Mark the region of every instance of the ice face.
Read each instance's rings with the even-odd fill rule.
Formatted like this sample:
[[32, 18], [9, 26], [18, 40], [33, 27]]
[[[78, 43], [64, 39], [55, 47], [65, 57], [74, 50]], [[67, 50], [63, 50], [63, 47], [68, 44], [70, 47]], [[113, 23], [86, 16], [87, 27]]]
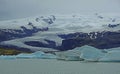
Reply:
[[1, 55], [0, 58], [0, 60], [5, 60], [10, 59], [11, 60], [12, 59], [16, 59], [16, 56], [5, 56]]
[[56, 52], [57, 58], [57, 59], [62, 60], [72, 60], [70, 61], [77, 60], [81, 60], [80, 56], [80, 52], [76, 50], [70, 50], [68, 51], [60, 52]]
[[46, 53], [40, 51], [35, 52], [30, 54], [25, 54], [23, 53], [16, 56], [16, 58], [29, 59], [55, 59], [57, 57], [55, 55], [48, 53], [50, 54]]
[[49, 53], [47, 54], [45, 54], [41, 57], [44, 59], [56, 59], [57, 57], [57, 56]]
[[44, 55], [45, 53], [41, 51], [37, 51], [37, 52], [32, 53], [32, 55], [37, 55], [35, 56], [39, 55], [37, 56], [41, 55]]
[[113, 51], [115, 50], [111, 51], [110, 50], [107, 54], [106, 52], [106, 55], [102, 57], [99, 61], [103, 61], [106, 62], [104, 61], [111, 62], [120, 62], [120, 51], [115, 51], [117, 50]]
[[[83, 59], [87, 61], [98, 61], [98, 59], [100, 59], [103, 55], [104, 57], [104, 53], [100, 50], [96, 48], [89, 46], [85, 45], [85, 46], [75, 48], [75, 49], [63, 52], [58, 52], [55, 54], [59, 57], [57, 58], [60, 59], [67, 60], [65, 59], [74, 60], [83, 60]], [[78, 57], [79, 57], [79, 58], [78, 59]]]
[[35, 55], [22, 53], [20, 55], [19, 53], [16, 57], [16, 58], [21, 59], [26, 59], [35, 58]]
[[56, 59], [56, 55], [48, 53], [40, 52], [42, 51], [36, 51], [38, 52], [31, 53], [27, 54], [29, 53], [23, 53], [16, 55], [12, 56], [2, 55], [1, 54], [0, 59]]
[[80, 57], [83, 58], [88, 61], [98, 61], [98, 59], [100, 59], [103, 55], [104, 57], [104, 53], [100, 50], [96, 48], [89, 46], [84, 46], [80, 48], [81, 50], [82, 48]]

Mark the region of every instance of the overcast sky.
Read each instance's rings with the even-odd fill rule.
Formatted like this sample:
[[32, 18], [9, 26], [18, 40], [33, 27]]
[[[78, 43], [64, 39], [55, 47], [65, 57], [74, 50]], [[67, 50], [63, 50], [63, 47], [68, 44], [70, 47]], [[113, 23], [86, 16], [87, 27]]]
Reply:
[[102, 13], [120, 13], [120, 0], [0, 0], [0, 19], [13, 18], [18, 17], [22, 17], [31, 16], [39, 14], [73, 14], [80, 13], [78, 14], [89, 13], [97, 13], [95, 12]]

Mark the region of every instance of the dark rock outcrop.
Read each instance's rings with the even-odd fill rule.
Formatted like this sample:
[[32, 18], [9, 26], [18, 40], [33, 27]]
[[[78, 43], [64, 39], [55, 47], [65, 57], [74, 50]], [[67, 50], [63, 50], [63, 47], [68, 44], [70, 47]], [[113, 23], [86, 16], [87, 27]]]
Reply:
[[39, 47], [52, 48], [53, 48], [57, 50], [65, 51], [66, 50], [70, 50], [74, 48], [79, 47], [86, 45], [92, 46], [100, 49], [107, 49], [116, 47], [120, 47], [120, 32], [111, 32], [109, 31], [105, 32], [92, 32], [88, 34], [89, 33], [80, 33], [82, 32], [78, 33], [73, 33], [69, 34], [57, 35], [65, 40], [62, 41], [62, 45], [60, 46], [56, 46], [56, 43], [53, 41], [52, 41], [45, 39], [45, 40], [47, 43], [48, 44], [40, 42], [36, 41], [32, 41], [26, 42], [24, 43], [31, 46]]
[[33, 33], [37, 33], [39, 31], [48, 31], [48, 27], [42, 28], [38, 28], [34, 26], [30, 21], [28, 24], [28, 26], [31, 26], [33, 28], [29, 29], [23, 26], [21, 26], [21, 29], [16, 30], [18, 29], [0, 29], [0, 42], [2, 41], [13, 40], [11, 39], [21, 38], [29, 36], [32, 36]]
[[56, 19], [57, 18], [53, 15], [51, 15], [51, 16], [46, 18], [42, 17], [42, 20], [48, 24], [53, 24]]
[[56, 48], [56, 43], [53, 41], [45, 39], [45, 41], [48, 43], [45, 43], [37, 41], [31, 41], [23, 42], [27, 45], [34, 46], [35, 47], [39, 47], [52, 48]]
[[114, 28], [118, 26], [120, 26], [120, 24], [109, 24], [108, 27], [110, 28]]
[[62, 40], [62, 46], [61, 44], [62, 49], [67, 50], [72, 49], [76, 47], [80, 47], [84, 45], [88, 45], [101, 49], [107, 49], [116, 47], [120, 47], [120, 32], [114, 32], [106, 31], [108, 32], [103, 32], [99, 33], [101, 32], [95, 34], [95, 32], [89, 33], [91, 34], [83, 33], [76, 33], [65, 35], [58, 35], [62, 38], [64, 38], [63, 42]]

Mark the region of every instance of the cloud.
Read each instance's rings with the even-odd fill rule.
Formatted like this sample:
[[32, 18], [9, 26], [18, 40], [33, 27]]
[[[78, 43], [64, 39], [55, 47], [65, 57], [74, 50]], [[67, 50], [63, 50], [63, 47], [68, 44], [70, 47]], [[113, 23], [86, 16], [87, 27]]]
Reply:
[[10, 13], [9, 14], [14, 17], [18, 17], [29, 16], [39, 14], [55, 14], [53, 13], [62, 14], [68, 14], [81, 13], [79, 14], [84, 13], [94, 13], [96, 12], [105, 13], [103, 12], [108, 13], [115, 13], [113, 12], [119, 13], [120, 11], [120, 7], [119, 0], [0, 0], [0, 16], [2, 15], [3, 16], [1, 13], [6, 13], [6, 14]]

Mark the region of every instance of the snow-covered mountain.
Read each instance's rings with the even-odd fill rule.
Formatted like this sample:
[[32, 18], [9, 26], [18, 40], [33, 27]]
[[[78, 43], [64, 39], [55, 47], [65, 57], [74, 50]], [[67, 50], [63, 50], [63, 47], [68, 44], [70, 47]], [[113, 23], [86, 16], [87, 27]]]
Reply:
[[102, 15], [96, 14], [94, 15], [58, 15], [42, 16], [38, 16], [21, 19], [18, 19], [6, 21], [1, 21], [0, 24], [0, 46], [2, 47], [21, 48], [28, 49], [32, 51], [35, 51], [40, 50], [46, 52], [56, 51], [61, 50], [68, 50], [85, 45], [88, 45], [93, 46], [97, 48], [103, 49], [107, 49], [111, 48], [120, 47], [120, 16], [118, 15]]

